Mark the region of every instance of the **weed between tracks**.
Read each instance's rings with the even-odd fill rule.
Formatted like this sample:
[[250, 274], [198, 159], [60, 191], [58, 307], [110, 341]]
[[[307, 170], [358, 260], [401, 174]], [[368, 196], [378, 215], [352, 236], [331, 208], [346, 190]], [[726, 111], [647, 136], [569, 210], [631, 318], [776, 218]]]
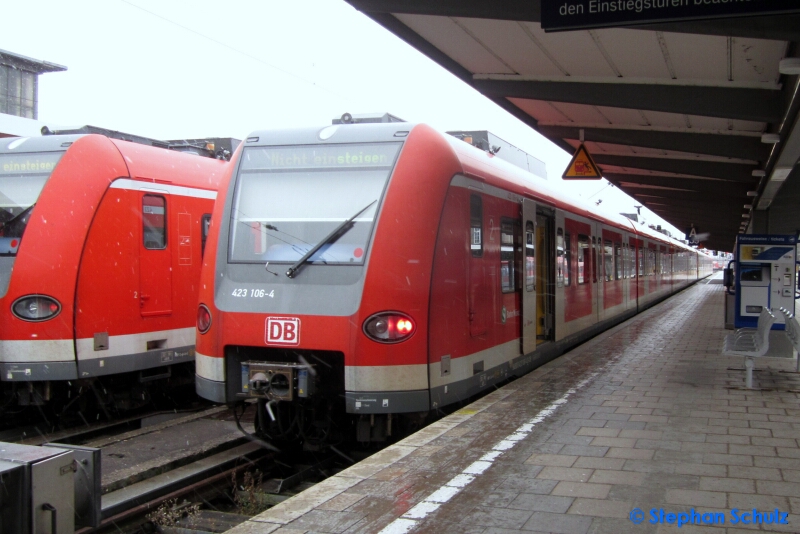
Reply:
[[233, 495], [234, 503], [237, 509], [237, 513], [248, 516], [255, 516], [271, 507], [266, 503], [264, 497], [266, 494], [260, 489], [263, 483], [263, 473], [257, 469], [255, 472], [246, 471], [243, 476], [243, 480], [240, 486], [237, 481], [236, 473], [232, 474]]
[[198, 513], [201, 505], [198, 503], [189, 503], [185, 500], [182, 504], [177, 504], [177, 499], [172, 499], [164, 502], [153, 512], [147, 515], [146, 518], [157, 527], [170, 527], [177, 526], [182, 519], [192, 517]]

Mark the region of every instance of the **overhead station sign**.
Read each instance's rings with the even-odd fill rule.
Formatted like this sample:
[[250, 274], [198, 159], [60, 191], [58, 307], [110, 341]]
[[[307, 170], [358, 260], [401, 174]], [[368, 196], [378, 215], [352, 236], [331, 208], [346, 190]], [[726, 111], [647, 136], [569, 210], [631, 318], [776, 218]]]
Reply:
[[800, 13], [800, 1], [796, 0], [541, 0], [541, 24], [545, 31], [557, 31], [581, 29], [611, 27], [668, 22], [760, 15]]

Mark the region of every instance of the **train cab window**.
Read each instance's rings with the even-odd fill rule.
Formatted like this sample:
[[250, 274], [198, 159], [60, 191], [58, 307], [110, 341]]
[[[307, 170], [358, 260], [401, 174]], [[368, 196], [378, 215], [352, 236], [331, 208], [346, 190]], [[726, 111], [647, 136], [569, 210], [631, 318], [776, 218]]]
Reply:
[[144, 195], [142, 201], [143, 244], [146, 249], [158, 250], [166, 248], [167, 239], [166, 224], [166, 200], [163, 196], [153, 195]]
[[567, 233], [564, 237], [564, 286], [570, 286], [571, 282], [571, 234]]
[[[240, 156], [231, 211], [228, 256], [228, 263], [247, 264], [283, 263], [291, 265], [301, 260], [324, 270], [334, 265], [362, 266], [367, 261], [370, 238], [378, 218], [381, 202], [403, 142], [249, 146], [244, 148]], [[312, 247], [315, 251], [309, 258], [303, 258]]]
[[614, 246], [615, 266], [615, 279], [619, 280], [623, 278], [623, 274], [624, 264], [623, 259], [622, 246], [620, 242], [616, 242], [612, 245]]
[[535, 254], [535, 238], [533, 222], [529, 221], [526, 223], [525, 242], [525, 269], [526, 291], [531, 292], [535, 290], [535, 275], [536, 271]]
[[509, 219], [501, 219], [501, 227], [500, 238], [501, 236], [500, 249], [501, 264], [500, 268], [501, 288], [503, 293], [515, 291], [517, 286], [516, 281], [517, 275], [515, 265], [515, 247], [514, 222]]
[[586, 266], [588, 262], [589, 237], [582, 234], [578, 234], [577, 265], [577, 281], [578, 285], [587, 283], [589, 278], [586, 272]]
[[483, 252], [482, 239], [482, 199], [479, 195], [473, 194], [470, 197], [470, 246], [472, 257], [481, 257]]
[[603, 246], [604, 268], [605, 275], [604, 278], [605, 281], [613, 281], [615, 269], [614, 268], [614, 263], [613, 246], [611, 240], [604, 240]]

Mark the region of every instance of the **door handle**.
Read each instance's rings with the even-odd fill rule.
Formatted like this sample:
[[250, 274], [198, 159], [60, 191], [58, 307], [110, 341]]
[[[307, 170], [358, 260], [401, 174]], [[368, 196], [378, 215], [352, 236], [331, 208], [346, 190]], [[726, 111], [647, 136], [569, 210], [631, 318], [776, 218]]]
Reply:
[[49, 503], [44, 503], [41, 508], [45, 511], [49, 511], [51, 514], [51, 534], [57, 534], [57, 509]]

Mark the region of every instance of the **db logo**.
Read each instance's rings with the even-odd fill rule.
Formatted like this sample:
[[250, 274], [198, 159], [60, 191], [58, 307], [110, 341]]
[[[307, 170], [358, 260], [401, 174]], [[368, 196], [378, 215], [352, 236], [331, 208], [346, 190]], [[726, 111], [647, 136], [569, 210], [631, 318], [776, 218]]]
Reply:
[[287, 317], [271, 317], [266, 319], [266, 344], [299, 345], [300, 319]]

